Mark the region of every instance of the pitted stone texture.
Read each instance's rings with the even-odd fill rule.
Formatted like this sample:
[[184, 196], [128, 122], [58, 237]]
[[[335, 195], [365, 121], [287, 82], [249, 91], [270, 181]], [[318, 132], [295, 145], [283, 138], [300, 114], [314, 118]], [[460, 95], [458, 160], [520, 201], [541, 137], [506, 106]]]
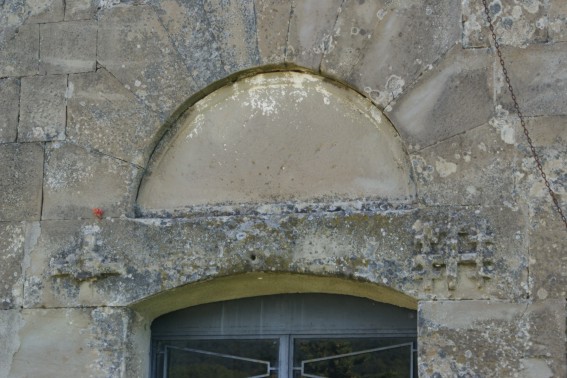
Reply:
[[418, 310], [419, 360], [419, 375], [429, 377], [461, 376], [536, 377], [557, 377], [565, 375], [565, 305], [562, 300], [520, 304], [496, 301], [432, 302], [421, 302]]
[[177, 127], [170, 134], [170, 139], [162, 144], [160, 152], [154, 154], [150, 175], [145, 176], [137, 202], [144, 209], [150, 211], [173, 210], [194, 205], [286, 201], [291, 199], [304, 200], [327, 198], [357, 199], [362, 198], [386, 198], [392, 201], [410, 201], [416, 190], [411, 180], [409, 160], [392, 126], [376, 107], [359, 94], [315, 76], [290, 72], [258, 75], [223, 88], [200, 101], [179, 120]]
[[[521, 155], [521, 167], [518, 186], [520, 194], [525, 196], [524, 201], [529, 204], [530, 216], [530, 274], [532, 281], [532, 297], [539, 299], [567, 297], [567, 262], [564, 257], [567, 246], [565, 235], [565, 226], [555, 209], [551, 199], [535, 165], [525, 141], [521, 141], [522, 143], [519, 147]], [[528, 120], [530, 135], [543, 164], [543, 168], [564, 212], [567, 212], [567, 178], [565, 174], [565, 168], [567, 164], [567, 131], [565, 127], [567, 117], [539, 117]]]
[[41, 58], [40, 69], [40, 74], [52, 74], [75, 73], [94, 71], [96, 67], [96, 55], [97, 25], [96, 21], [71, 21], [58, 23], [40, 25], [40, 32], [41, 36], [40, 45], [40, 54]]
[[19, 311], [20, 310], [5, 310], [0, 312], [0, 345], [3, 345], [0, 349], [0, 378], [8, 378], [10, 371], [14, 355], [20, 347], [20, 340], [18, 337], [18, 332], [23, 325], [23, 320]]
[[492, 86], [492, 57], [489, 50], [463, 50], [457, 45], [438, 66], [423, 76], [417, 84], [393, 106], [393, 110], [389, 113], [389, 117], [406, 142], [419, 148], [427, 146], [443, 140], [486, 123], [494, 113], [494, 108], [491, 90]]
[[548, 19], [549, 17], [549, 24], [548, 28], [549, 36], [550, 41], [557, 42], [567, 42], [567, 2], [559, 0], [553, 0], [550, 5]]
[[155, 138], [161, 124], [156, 114], [152, 112], [133, 94], [104, 69], [100, 69], [95, 73], [69, 75], [69, 84], [67, 114], [67, 138], [79, 145], [95, 149], [103, 153], [140, 166], [144, 166], [155, 143]]
[[292, 0], [256, 0], [255, 5], [257, 30], [258, 48], [260, 56], [261, 64], [281, 64], [285, 63], [286, 45], [288, 36], [288, 32], [291, 18]]
[[10, 309], [17, 308], [22, 305], [23, 294], [22, 291], [23, 278], [22, 273], [22, 264], [24, 248], [25, 232], [25, 224], [22, 222], [0, 222], [0, 311]]
[[127, 339], [131, 315], [127, 309], [94, 308], [96, 309], [22, 309], [19, 323], [16, 329], [19, 347], [14, 356], [9, 373], [9, 377], [36, 376], [51, 378], [64, 376], [87, 377], [115, 377], [124, 376]]
[[97, 58], [99, 63], [105, 68], [154, 111], [159, 113], [162, 120], [166, 119], [178, 107], [193, 94], [197, 92], [197, 88], [187, 69], [177, 53], [167, 33], [154, 11], [150, 6], [141, 5], [132, 7], [116, 7], [103, 11], [99, 16], [99, 24]]
[[67, 75], [51, 75], [49, 76], [38, 76], [22, 78], [21, 83], [20, 116], [18, 134], [18, 141], [40, 141], [61, 140], [65, 140], [66, 112], [66, 101], [65, 97], [67, 89]]
[[166, 0], [164, 1], [155, 1], [154, 5], [157, 9], [157, 13], [162, 23], [174, 44], [175, 48], [181, 56], [183, 61], [199, 88], [203, 88], [229, 75], [223, 65], [220, 51], [221, 47], [214, 35], [205, 11], [203, 0], [188, 1], [174, 0]]
[[0, 171], [0, 221], [38, 220], [41, 213], [42, 187], [43, 171], [43, 149], [41, 145], [33, 143], [27, 143], [25, 144], [0, 144], [0, 160], [2, 164]]
[[20, 81], [16, 79], [2, 79], [0, 82], [0, 114], [2, 115], [0, 118], [0, 143], [12, 142], [16, 142], [19, 112], [20, 94]]
[[[525, 46], [535, 43], [545, 43], [548, 39], [548, 12], [551, 1], [547, 0], [520, 1], [512, 0], [488, 1], [490, 13], [498, 40], [499, 44], [513, 46]], [[493, 44], [484, 7], [481, 1], [463, 0], [463, 42], [463, 48], [471, 48], [488, 47]], [[563, 0], [551, 0], [558, 3]]]
[[[559, 94], [567, 93], [567, 71], [565, 67], [567, 63], [567, 43], [558, 43], [545, 45], [533, 45], [523, 49], [515, 48], [503, 48], [503, 55], [513, 88], [518, 100], [520, 108], [524, 116], [540, 116], [567, 115], [567, 108], [563, 97]], [[512, 113], [513, 109], [512, 101], [502, 74], [499, 62], [495, 59], [495, 89], [496, 101]]]
[[[30, 264], [26, 271], [25, 294], [25, 307], [105, 306], [126, 305], [155, 294], [187, 284], [218, 277], [251, 272], [301, 273], [328, 276], [352, 277], [386, 286], [415, 298], [437, 299], [522, 298], [525, 294], [526, 266], [523, 236], [515, 233], [522, 227], [507, 211], [468, 208], [435, 209], [419, 211], [395, 210], [378, 213], [356, 210], [356, 203], [350, 211], [292, 213], [181, 219], [159, 219], [84, 221], [42, 221], [41, 234], [28, 253]], [[332, 208], [346, 208], [349, 204], [341, 203]]]
[[0, 31], [0, 63], [0, 77], [13, 76], [18, 76], [37, 75], [39, 71], [39, 25], [25, 25], [15, 29], [7, 29]]
[[42, 219], [64, 219], [93, 218], [92, 208], [102, 208], [105, 216], [117, 217], [130, 211], [135, 193], [139, 172], [139, 168], [123, 161], [67, 143], [53, 143], [47, 146], [44, 188], [44, 195]]
[[99, 2], [95, 0], [65, 0], [65, 21], [74, 20], [84, 20], [93, 19], [96, 13], [98, 4]]
[[378, 11], [375, 15], [377, 22], [369, 43], [352, 70], [352, 74], [346, 81], [361, 92], [365, 92], [372, 101], [381, 107], [385, 107], [408, 89], [425, 71], [429, 69], [461, 38], [460, 18], [460, 5], [453, 1], [426, 1], [412, 0], [408, 1], [390, 2], [389, 6]]
[[223, 0], [208, 0], [203, 3], [211, 29], [220, 48], [220, 53], [224, 69], [230, 74], [249, 68], [253, 68], [259, 65], [260, 63], [256, 30], [256, 16], [254, 8], [254, 0], [225, 1]]
[[514, 211], [518, 211], [516, 187], [519, 171], [518, 153], [515, 147], [518, 139], [522, 138], [521, 130], [514, 123], [507, 119], [494, 118], [489, 125], [485, 125], [466, 132], [419, 151], [411, 154], [413, 168], [419, 190], [417, 197], [427, 205], [480, 205], [505, 206], [510, 208]]
[[300, 66], [305, 67], [317, 72], [319, 71], [323, 54], [333, 47], [333, 31], [343, 0], [332, 0], [323, 2], [316, 0], [310, 0], [304, 1], [292, 0], [292, 11], [287, 41], [286, 56], [286, 63], [291, 63]]

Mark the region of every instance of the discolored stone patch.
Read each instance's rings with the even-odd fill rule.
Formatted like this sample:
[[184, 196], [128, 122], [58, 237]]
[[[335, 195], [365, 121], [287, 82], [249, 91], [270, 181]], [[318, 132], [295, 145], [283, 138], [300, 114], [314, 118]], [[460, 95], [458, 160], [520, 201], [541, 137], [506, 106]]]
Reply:
[[25, 224], [22, 222], [0, 222], [0, 266], [2, 266], [0, 273], [0, 313], [4, 310], [17, 308], [22, 305], [23, 294], [22, 290], [23, 286], [22, 263], [23, 258], [25, 233]]

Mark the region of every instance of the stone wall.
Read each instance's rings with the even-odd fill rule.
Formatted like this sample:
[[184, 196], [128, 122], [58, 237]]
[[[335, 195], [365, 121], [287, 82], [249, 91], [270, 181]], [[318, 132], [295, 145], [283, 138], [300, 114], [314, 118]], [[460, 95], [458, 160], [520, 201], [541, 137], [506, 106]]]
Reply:
[[[325, 292], [361, 296], [418, 310], [419, 374], [423, 377], [479, 376], [565, 377], [565, 331], [567, 287], [566, 231], [551, 204], [514, 113], [486, 25], [481, 1], [372, 0], [251, 0], [233, 1], [5, 0], [0, 3], [0, 346], [0, 377], [147, 377], [151, 320], [163, 313], [200, 303], [258, 295], [292, 292]], [[347, 91], [385, 123], [400, 147], [400, 172], [407, 172], [407, 192], [397, 198], [387, 193], [294, 198], [293, 193], [271, 198], [249, 196], [247, 203], [207, 203], [164, 211], [146, 211], [137, 194], [159, 157], [182, 132], [180, 124], [208, 98], [264, 72], [298, 72]], [[492, 0], [490, 7], [511, 79], [543, 166], [564, 210], [567, 206], [567, 70], [567, 7], [562, 0]], [[351, 167], [372, 166], [377, 155], [369, 154], [365, 163], [356, 152]], [[260, 131], [254, 137], [255, 146], [272, 145]], [[341, 140], [356, 149], [357, 140], [348, 132]], [[301, 131], [284, 137], [302, 138]]]

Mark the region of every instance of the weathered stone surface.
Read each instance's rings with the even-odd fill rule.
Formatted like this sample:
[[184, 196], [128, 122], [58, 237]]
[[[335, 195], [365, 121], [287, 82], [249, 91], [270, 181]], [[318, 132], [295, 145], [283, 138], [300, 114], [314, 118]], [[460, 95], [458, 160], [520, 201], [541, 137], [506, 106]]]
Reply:
[[155, 1], [155, 6], [160, 19], [173, 43], [199, 88], [203, 88], [228, 76], [223, 64], [220, 52], [221, 47], [212, 30], [204, 8], [203, 1], [192, 1], [166, 0], [164, 1]]
[[0, 171], [0, 221], [38, 220], [41, 213], [42, 187], [43, 171], [43, 149], [41, 145], [33, 143], [27, 143], [25, 144], [0, 144], [0, 160], [2, 164]]
[[285, 62], [286, 48], [289, 27], [291, 18], [292, 0], [256, 0], [255, 4], [258, 47], [261, 64], [281, 64]]
[[256, 17], [254, 9], [254, 0], [227, 1], [221, 0], [208, 0], [203, 3], [211, 29], [220, 47], [220, 54], [225, 71], [229, 73], [233, 73], [259, 65], [260, 61], [258, 50], [257, 34], [256, 27]]
[[[29, 252], [30, 265], [26, 272], [25, 301], [27, 307], [52, 307], [89, 305], [125, 305], [165, 290], [211, 278], [249, 272], [279, 272], [356, 277], [361, 280], [381, 284], [415, 298], [524, 298], [527, 289], [526, 262], [522, 226], [508, 211], [471, 208], [432, 209], [419, 211], [391, 210], [384, 204], [341, 203], [327, 206], [329, 211], [319, 211], [306, 205], [297, 209], [301, 213], [281, 211], [272, 214], [231, 216], [172, 220], [162, 219], [84, 221], [42, 221], [41, 234]], [[342, 210], [332, 212], [339, 205]]]
[[10, 371], [14, 354], [16, 353], [20, 345], [20, 341], [17, 334], [22, 325], [23, 320], [22, 320], [20, 312], [17, 310], [0, 310], [0, 345], [3, 345], [0, 349], [0, 378], [8, 378]]
[[37, 75], [39, 71], [39, 25], [26, 25], [15, 29], [8, 29], [0, 31], [0, 63], [0, 77], [13, 76]]
[[142, 5], [133, 7], [116, 7], [103, 11], [99, 17], [99, 24], [97, 58], [99, 63], [105, 68], [153, 110], [159, 113], [163, 119], [167, 118], [171, 113], [193, 94], [197, 92], [197, 88], [186, 67], [177, 54], [173, 53], [175, 49], [153, 9], [149, 6]]
[[292, 0], [292, 11], [287, 42], [286, 55], [286, 62], [305, 67], [317, 72], [320, 68], [321, 60], [324, 53], [330, 49], [333, 43], [333, 29], [338, 15], [341, 9], [342, 0], [334, 0], [322, 2], [315, 0], [300, 1]]
[[137, 183], [137, 176], [140, 172], [139, 168], [120, 160], [67, 143], [54, 143], [47, 146], [44, 189], [44, 195], [42, 219], [62, 219], [93, 218], [92, 208], [103, 208], [105, 216], [117, 217], [130, 211]]
[[347, 0], [343, 2], [332, 35], [332, 41], [321, 62], [321, 71], [339, 78], [347, 78], [351, 76], [353, 68], [358, 62], [371, 41], [374, 32], [380, 22], [387, 22], [387, 18], [388, 8], [387, 1], [369, 1]]
[[0, 113], [3, 117], [0, 117], [0, 143], [11, 142], [16, 142], [19, 111], [20, 95], [20, 81], [16, 79], [4, 79], [0, 81]]
[[398, 97], [414, 83], [422, 73], [429, 69], [461, 38], [460, 15], [460, 6], [454, 2], [410, 0], [412, 1], [389, 2], [389, 6], [375, 13], [378, 20], [375, 28], [371, 33], [370, 41], [362, 52], [358, 62], [352, 70], [352, 75], [345, 79], [361, 92], [365, 92], [372, 101], [382, 107], [386, 107], [390, 102]]
[[67, 111], [67, 137], [76, 144], [95, 149], [106, 154], [137, 165], [144, 166], [155, 143], [155, 137], [161, 125], [157, 115], [152, 112], [133, 94], [104, 69], [99, 69], [96, 73], [78, 74], [69, 76], [69, 87]]
[[86, 20], [91, 19], [95, 16], [97, 9], [98, 1], [94, 0], [65, 0], [65, 21], [74, 20]]
[[39, 376], [48, 378], [65, 376], [88, 377], [115, 377], [124, 376], [127, 338], [131, 313], [126, 309], [98, 308], [94, 309], [52, 309], [22, 310], [16, 330], [19, 347], [15, 353], [8, 375], [12, 377], [29, 376]]
[[[524, 49], [508, 48], [503, 49], [503, 55], [510, 78], [522, 112], [525, 116], [554, 115], [567, 115], [567, 109], [563, 97], [556, 94], [567, 92], [567, 71], [565, 67], [567, 60], [567, 43], [557, 43], [546, 45], [533, 45]], [[506, 84], [503, 78], [502, 71], [497, 60], [494, 61], [496, 76], [495, 85], [496, 101], [512, 112], [512, 101]]]
[[429, 205], [441, 205], [445, 204], [506, 206], [514, 211], [518, 211], [516, 185], [519, 173], [519, 165], [517, 161], [517, 151], [515, 147], [522, 135], [520, 130], [508, 118], [492, 118], [490, 125], [485, 125], [455, 136], [439, 143], [411, 154], [412, 163], [419, 190], [418, 199]]
[[559, 42], [567, 42], [567, 3], [560, 0], [553, 0], [549, 6], [549, 15], [548, 13], [549, 23], [548, 32], [550, 41]]
[[455, 47], [443, 61], [435, 68], [426, 74], [407, 95], [403, 95], [388, 115], [406, 142], [418, 149], [448, 138], [486, 123], [494, 113], [493, 102], [491, 91], [491, 56], [489, 50], [463, 50], [459, 47]]
[[41, 74], [51, 74], [76, 73], [94, 71], [96, 64], [96, 57], [97, 25], [96, 21], [73, 21], [41, 25], [40, 28], [41, 37], [40, 44], [40, 53], [41, 57], [40, 70]]
[[23, 297], [22, 289], [23, 285], [22, 268], [25, 234], [25, 225], [21, 222], [0, 222], [0, 266], [3, 268], [0, 271], [0, 313], [3, 310], [17, 308], [21, 306]]
[[[524, 1], [508, 0], [497, 0], [488, 3], [491, 16], [498, 40], [501, 45], [520, 46], [525, 46], [529, 44], [547, 42], [548, 36], [548, 12], [551, 1], [547, 0]], [[488, 47], [493, 44], [492, 37], [490, 33], [484, 7], [481, 1], [463, 0], [463, 47], [468, 48]], [[562, 1], [553, 0], [556, 4]]]
[[144, 210], [153, 211], [182, 209], [187, 206], [228, 203], [232, 204], [265, 201], [310, 200], [326, 198], [358, 199], [363, 198], [379, 198], [397, 202], [411, 200], [416, 190], [410, 176], [410, 165], [408, 157], [391, 125], [378, 109], [358, 93], [350, 91], [311, 75], [296, 73], [275, 73], [255, 76], [219, 90], [199, 102], [179, 120], [160, 153], [154, 155], [150, 176], [145, 177], [139, 196], [139, 204]]
[[421, 302], [418, 310], [419, 358], [419, 376], [433, 377], [458, 376], [478, 376], [557, 377], [565, 375], [565, 305], [562, 300], [520, 304], [494, 301], [438, 302]]
[[[556, 210], [536, 166], [526, 142], [522, 140], [519, 146], [521, 162], [521, 167], [519, 174], [518, 190], [524, 199], [525, 203], [529, 204], [530, 216], [530, 269], [532, 297], [539, 299], [556, 298], [567, 298], [567, 261], [564, 256], [567, 245], [565, 234], [565, 227]], [[529, 120], [528, 125], [530, 135], [538, 153], [541, 157], [543, 168], [564, 212], [567, 212], [567, 178], [565, 174], [565, 168], [567, 164], [567, 131], [565, 127], [567, 117], [538, 117]]]
[[40, 141], [61, 140], [65, 139], [66, 113], [66, 101], [65, 96], [67, 88], [67, 75], [51, 75], [49, 76], [38, 76], [22, 78], [21, 83], [20, 116], [18, 132], [18, 141]]
[[64, 0], [12, 0], [0, 2], [0, 28], [7, 27], [18, 27], [25, 23], [41, 23], [58, 22], [63, 20], [64, 4]]

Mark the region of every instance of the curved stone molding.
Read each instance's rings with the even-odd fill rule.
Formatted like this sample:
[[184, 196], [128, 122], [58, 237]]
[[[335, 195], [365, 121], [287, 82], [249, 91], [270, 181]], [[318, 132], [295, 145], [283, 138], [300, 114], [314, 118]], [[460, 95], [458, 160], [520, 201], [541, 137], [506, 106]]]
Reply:
[[263, 74], [242, 80], [231, 86], [224, 87], [199, 102], [182, 116], [173, 132], [174, 136], [168, 137], [150, 162], [150, 173], [143, 179], [137, 203], [145, 211], [172, 210], [195, 205], [233, 203], [270, 202], [324, 198], [384, 198], [394, 201], [406, 201], [414, 196], [415, 188], [410, 176], [408, 157], [394, 128], [375, 106], [357, 93], [317, 76], [292, 72]]

